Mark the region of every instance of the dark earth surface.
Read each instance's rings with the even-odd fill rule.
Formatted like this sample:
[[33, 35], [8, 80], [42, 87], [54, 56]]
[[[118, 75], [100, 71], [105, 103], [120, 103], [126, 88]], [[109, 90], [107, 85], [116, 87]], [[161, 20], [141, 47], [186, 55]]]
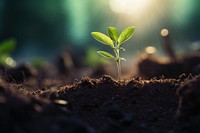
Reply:
[[[199, 58], [196, 57], [192, 63], [175, 62], [179, 64], [183, 63], [179, 69], [173, 68], [178, 64], [173, 65], [161, 67], [159, 63], [155, 63], [161, 69], [157, 69], [159, 73], [153, 77], [152, 71], [143, 76], [148, 79], [145, 80], [139, 76], [134, 78], [130, 78], [119, 82], [110, 77], [105, 75], [100, 78], [93, 78], [85, 77], [72, 83], [65, 82], [68, 78], [59, 75], [55, 78], [58, 80], [45, 79], [50, 76], [42, 69], [36, 71], [36, 73], [24, 66], [20, 66], [14, 69], [6, 70], [1, 67], [0, 92], [0, 132], [3, 133], [85, 133], [166, 133], [196, 133], [200, 132], [200, 78], [198, 66], [199, 66]], [[170, 68], [170, 72], [174, 71], [175, 74], [165, 75], [167, 68]], [[148, 65], [148, 62], [143, 64]], [[139, 68], [146, 68], [141, 66]], [[159, 77], [160, 74], [164, 76]], [[73, 76], [71, 78], [75, 80]], [[144, 75], [145, 73], [140, 74]]]

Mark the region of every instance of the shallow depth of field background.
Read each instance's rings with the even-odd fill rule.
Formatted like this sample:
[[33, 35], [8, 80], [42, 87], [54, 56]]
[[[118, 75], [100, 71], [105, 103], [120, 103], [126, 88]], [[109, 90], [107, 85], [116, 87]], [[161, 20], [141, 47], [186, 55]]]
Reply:
[[98, 31], [106, 33], [108, 26], [113, 26], [119, 29], [120, 31], [128, 26], [134, 25], [136, 29], [133, 37], [123, 45], [127, 49], [126, 56], [134, 56], [139, 51], [143, 51], [148, 46], [152, 46], [156, 47], [161, 55], [163, 54], [161, 49], [162, 39], [160, 32], [163, 28], [168, 29], [170, 34], [173, 45], [177, 52], [189, 52], [200, 47], [200, 7], [199, 9], [200, 1], [196, 0], [118, 0], [0, 0], [0, 41], [2, 41], [13, 37], [17, 42], [17, 46], [12, 57], [18, 61], [22, 61], [34, 58], [43, 57], [41, 58], [51, 59], [53, 58], [65, 49], [69, 49], [79, 56], [85, 56], [87, 52], [92, 49], [97, 50], [109, 48], [109, 47], [104, 46], [97, 42], [92, 38], [90, 33], [93, 31]]

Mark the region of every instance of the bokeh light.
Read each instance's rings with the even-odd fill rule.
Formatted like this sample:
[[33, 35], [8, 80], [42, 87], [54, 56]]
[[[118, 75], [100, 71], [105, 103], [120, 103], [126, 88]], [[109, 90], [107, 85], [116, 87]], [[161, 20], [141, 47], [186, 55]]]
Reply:
[[149, 46], [145, 48], [145, 52], [148, 54], [155, 54], [157, 50], [156, 48], [152, 46]]
[[14, 61], [11, 57], [7, 57], [5, 60], [5, 62], [8, 66], [13, 67], [15, 67], [17, 65], [15, 61], [15, 59]]
[[164, 37], [169, 35], [169, 31], [166, 29], [162, 29], [161, 32], [161, 36], [163, 36]]

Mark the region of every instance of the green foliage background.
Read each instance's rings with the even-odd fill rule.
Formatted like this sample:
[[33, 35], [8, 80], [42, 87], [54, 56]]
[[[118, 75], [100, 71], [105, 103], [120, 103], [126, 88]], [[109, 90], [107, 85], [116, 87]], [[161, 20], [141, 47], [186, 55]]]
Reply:
[[[63, 50], [64, 47], [70, 47], [76, 54], [85, 53], [89, 47], [96, 45], [96, 42], [91, 38], [90, 33], [92, 31], [100, 31], [104, 33], [106, 32], [105, 28], [111, 26], [117, 27], [120, 31], [121, 30], [128, 26], [133, 25], [137, 28], [133, 39], [129, 41], [130, 45], [125, 46], [132, 53], [136, 50], [140, 50], [149, 45], [153, 45], [159, 48], [161, 42], [160, 31], [163, 27], [169, 29], [172, 36], [172, 39], [177, 49], [187, 49], [191, 43], [200, 40], [200, 29], [199, 25], [200, 21], [200, 1], [194, 0], [164, 0], [161, 2], [158, 0], [154, 0], [158, 4], [154, 4], [152, 8], [159, 17], [152, 17], [154, 13], [149, 12], [149, 15], [144, 17], [141, 15], [138, 19], [133, 15], [113, 13], [109, 6], [109, 0], [0, 0], [0, 42], [8, 38], [15, 38], [17, 41], [17, 46], [14, 55], [16, 59], [25, 58], [29, 58], [37, 56], [51, 57]], [[149, 20], [153, 18], [153, 22]]]

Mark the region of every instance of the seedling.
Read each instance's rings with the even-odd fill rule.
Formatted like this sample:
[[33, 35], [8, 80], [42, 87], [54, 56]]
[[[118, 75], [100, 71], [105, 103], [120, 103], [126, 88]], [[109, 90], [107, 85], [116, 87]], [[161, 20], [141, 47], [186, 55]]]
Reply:
[[135, 28], [134, 26], [131, 26], [122, 31], [122, 32], [119, 36], [117, 28], [112, 27], [108, 27], [108, 36], [100, 32], [92, 32], [91, 34], [94, 38], [95, 39], [100, 42], [111, 47], [113, 50], [115, 54], [115, 56], [110, 53], [109, 53], [105, 51], [97, 51], [97, 53], [104, 57], [108, 59], [114, 60], [116, 62], [118, 71], [118, 79], [120, 82], [121, 72], [121, 68], [120, 61], [122, 60], [126, 61], [126, 59], [125, 58], [121, 58], [119, 53], [121, 49], [122, 50], [125, 51], [125, 49], [120, 45], [122, 44], [131, 38], [134, 32]]

